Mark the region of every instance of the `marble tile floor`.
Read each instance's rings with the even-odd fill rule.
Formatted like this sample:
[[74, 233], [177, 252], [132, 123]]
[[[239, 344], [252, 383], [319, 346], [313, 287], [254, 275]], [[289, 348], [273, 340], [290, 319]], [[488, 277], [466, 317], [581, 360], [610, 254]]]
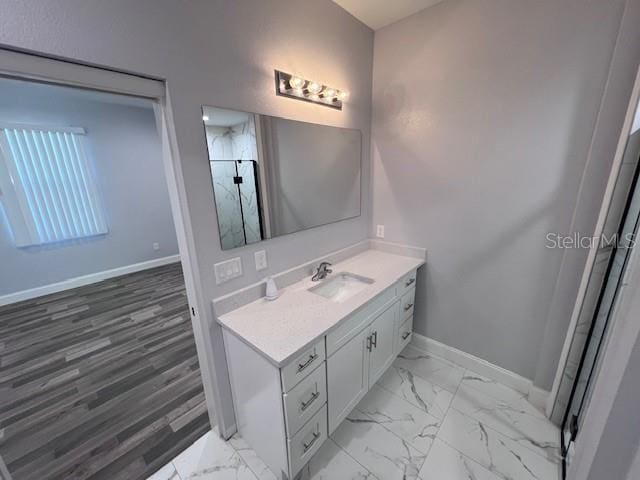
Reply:
[[[301, 480], [350, 479], [388, 480], [403, 479], [428, 480], [555, 480], [560, 479], [559, 430], [527, 401], [525, 395], [476, 373], [426, 353], [410, 345], [401, 353], [392, 366], [327, 441], [302, 472]], [[237, 434], [228, 443], [219, 438], [216, 431], [210, 431], [148, 480], [224, 480], [228, 479], [257, 480], [277, 480], [275, 476]]]

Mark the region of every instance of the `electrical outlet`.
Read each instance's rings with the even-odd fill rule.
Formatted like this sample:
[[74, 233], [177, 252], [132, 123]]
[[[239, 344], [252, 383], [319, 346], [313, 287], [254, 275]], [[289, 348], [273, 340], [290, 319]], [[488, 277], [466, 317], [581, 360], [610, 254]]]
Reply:
[[268, 266], [266, 252], [265, 250], [259, 250], [261, 251], [257, 251], [254, 253], [255, 265], [256, 271], [260, 271], [266, 269]]
[[160, 244], [158, 242], [154, 242], [153, 245], [153, 250], [156, 251], [160, 250]]
[[383, 225], [377, 225], [376, 234], [377, 237], [380, 238], [384, 238], [385, 236], [385, 226]]
[[214, 271], [216, 279], [216, 284], [224, 283], [232, 279], [237, 277], [242, 276], [242, 265], [240, 257], [236, 257], [229, 260], [215, 264], [214, 267]]

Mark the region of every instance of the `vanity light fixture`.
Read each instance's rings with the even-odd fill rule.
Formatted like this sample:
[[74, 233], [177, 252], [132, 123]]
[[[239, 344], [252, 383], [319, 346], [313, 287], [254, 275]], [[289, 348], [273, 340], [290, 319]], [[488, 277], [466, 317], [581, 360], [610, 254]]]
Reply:
[[343, 102], [349, 96], [348, 92], [331, 87], [312, 80], [307, 80], [302, 77], [275, 70], [276, 90], [277, 95], [306, 101], [336, 109], [341, 110]]

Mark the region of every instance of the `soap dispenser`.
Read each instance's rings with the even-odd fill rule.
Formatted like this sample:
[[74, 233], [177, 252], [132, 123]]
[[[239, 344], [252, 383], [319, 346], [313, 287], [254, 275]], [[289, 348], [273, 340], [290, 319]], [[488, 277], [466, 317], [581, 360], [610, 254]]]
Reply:
[[274, 280], [271, 276], [270, 276], [266, 278], [266, 293], [265, 298], [270, 301], [277, 299], [279, 294], [277, 287]]

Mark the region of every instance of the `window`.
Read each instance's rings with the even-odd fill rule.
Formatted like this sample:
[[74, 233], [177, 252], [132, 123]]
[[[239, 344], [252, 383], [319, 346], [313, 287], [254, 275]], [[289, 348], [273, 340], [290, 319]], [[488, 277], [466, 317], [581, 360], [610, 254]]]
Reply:
[[44, 244], [104, 234], [108, 232], [105, 219], [83, 145], [85, 133], [83, 128], [63, 128], [0, 124], [0, 198], [17, 245], [21, 247]]

